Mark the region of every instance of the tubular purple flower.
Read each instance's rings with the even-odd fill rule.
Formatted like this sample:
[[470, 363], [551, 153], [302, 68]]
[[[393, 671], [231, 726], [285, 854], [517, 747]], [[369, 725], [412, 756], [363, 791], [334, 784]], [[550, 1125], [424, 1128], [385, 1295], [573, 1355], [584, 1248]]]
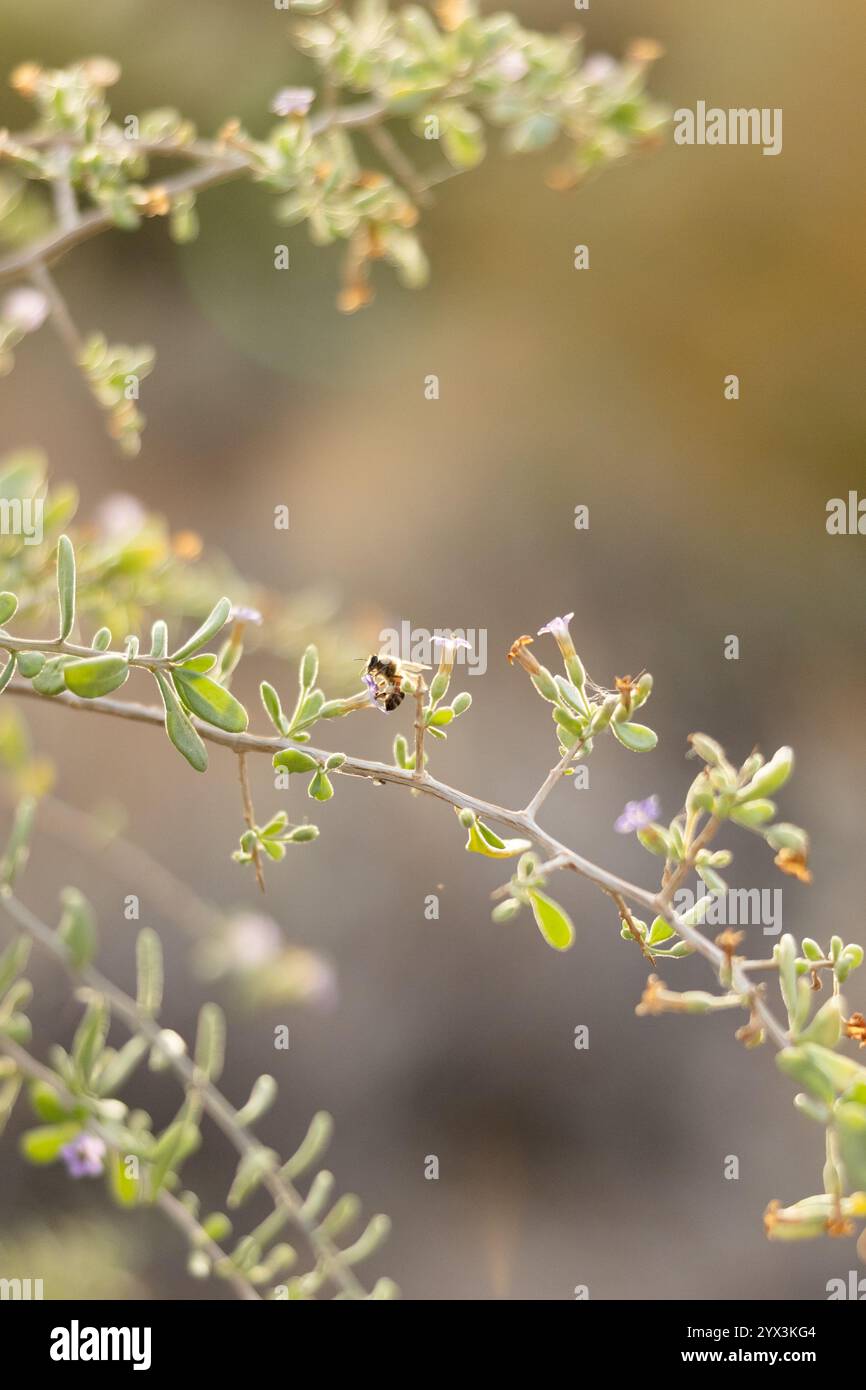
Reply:
[[575, 614], [571, 612], [561, 617], [556, 617], [538, 630], [538, 635], [551, 634], [555, 639], [566, 664], [577, 655], [569, 630], [569, 624]]
[[270, 108], [273, 113], [284, 118], [291, 116], [306, 116], [315, 98], [315, 92], [312, 88], [288, 87], [279, 91], [272, 100]]
[[453, 670], [457, 650], [461, 648], [470, 649], [471, 645], [467, 640], [455, 636], [450, 633], [433, 636], [433, 646], [439, 648], [439, 662], [437, 675], [449, 678]]
[[84, 1133], [64, 1146], [60, 1151], [60, 1156], [65, 1164], [69, 1175], [74, 1179], [100, 1176], [103, 1171], [106, 1146], [103, 1140], [96, 1136]]
[[658, 819], [660, 812], [660, 802], [657, 795], [652, 795], [642, 801], [631, 801], [627, 803], [623, 811], [617, 819], [614, 826], [616, 832], [622, 834], [630, 834], [646, 827]]
[[359, 695], [344, 702], [346, 708], [343, 712], [348, 713], [350, 709], [365, 706], [368, 702], [382, 713], [387, 713], [383, 704], [377, 700], [378, 688], [374, 679], [369, 673], [362, 673], [362, 679], [367, 691], [367, 695], [363, 697]]

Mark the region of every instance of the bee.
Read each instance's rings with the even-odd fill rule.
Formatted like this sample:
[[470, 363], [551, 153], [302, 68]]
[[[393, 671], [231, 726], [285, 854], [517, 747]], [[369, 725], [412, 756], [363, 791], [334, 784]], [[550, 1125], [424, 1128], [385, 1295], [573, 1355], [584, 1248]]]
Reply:
[[373, 699], [384, 712], [391, 712], [399, 707], [405, 697], [403, 683], [405, 676], [413, 676], [431, 668], [422, 664], [405, 661], [383, 654], [372, 654], [367, 660], [361, 677], [370, 690]]

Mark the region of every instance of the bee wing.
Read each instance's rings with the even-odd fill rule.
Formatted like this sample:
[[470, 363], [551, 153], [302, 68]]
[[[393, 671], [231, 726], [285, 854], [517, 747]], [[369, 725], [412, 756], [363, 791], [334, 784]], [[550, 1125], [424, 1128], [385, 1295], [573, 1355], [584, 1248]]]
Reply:
[[426, 664], [407, 661], [400, 661], [399, 665], [400, 669], [410, 673], [419, 673], [423, 671], [432, 669], [432, 667]]

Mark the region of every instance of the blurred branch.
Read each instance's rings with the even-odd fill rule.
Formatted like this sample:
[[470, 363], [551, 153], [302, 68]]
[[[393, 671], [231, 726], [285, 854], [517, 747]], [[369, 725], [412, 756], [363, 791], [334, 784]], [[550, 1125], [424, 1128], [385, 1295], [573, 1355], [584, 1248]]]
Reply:
[[[260, 1294], [231, 1261], [228, 1255], [207, 1232], [188, 1208], [163, 1186], [157, 1194], [156, 1203], [162, 1211], [196, 1248], [204, 1251], [215, 1266], [219, 1266], [240, 1299], [251, 1301], [263, 1301]], [[55, 1072], [46, 1067], [8, 1036], [0, 1033], [0, 1051], [11, 1059], [20, 1073], [49, 1087], [62, 1103], [72, 1110], [78, 1102], [63, 1084]], [[85, 1130], [101, 1139], [104, 1144], [121, 1158], [125, 1156], [107, 1129], [91, 1116], [86, 1122]]]
[[[230, 180], [252, 172], [252, 161], [247, 157], [205, 142], [195, 142], [188, 145], [152, 144], [141, 148], [143, 152], [175, 157], [192, 157], [204, 160], [201, 166], [145, 187], [144, 194], [163, 195], [169, 200], [183, 194], [201, 192]], [[116, 227], [108, 210], [98, 208], [83, 214], [70, 224], [61, 218], [56, 228], [30, 245], [0, 259], [0, 284], [32, 274], [38, 267], [53, 263], [76, 246]], [[360, 128], [380, 119], [385, 111], [379, 101], [369, 101], [323, 113], [310, 121], [311, 134], [318, 135], [332, 128]], [[130, 153], [134, 153], [137, 147], [135, 142], [130, 142]], [[64, 142], [64, 148], [69, 148], [69, 142]]]

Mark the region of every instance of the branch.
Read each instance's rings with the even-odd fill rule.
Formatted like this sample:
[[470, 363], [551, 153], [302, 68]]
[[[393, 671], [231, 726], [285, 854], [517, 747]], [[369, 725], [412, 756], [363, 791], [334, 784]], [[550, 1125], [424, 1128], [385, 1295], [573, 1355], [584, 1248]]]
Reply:
[[[60, 226], [25, 248], [0, 259], [0, 284], [30, 275], [40, 265], [52, 264], [76, 246], [116, 227], [108, 210], [98, 208], [80, 216], [74, 225]], [[254, 171], [252, 161], [246, 156], [198, 142], [192, 152], [206, 160], [200, 166], [158, 183], [146, 185], [144, 192], [163, 192], [170, 200], [183, 193], [198, 193]], [[385, 109], [379, 101], [371, 101], [337, 109], [314, 118], [310, 122], [312, 135], [318, 135], [334, 127], [351, 128], [362, 127], [382, 118]], [[177, 156], [190, 153], [189, 147], [149, 145], [146, 152]], [[129, 142], [131, 154], [138, 148], [135, 142]]]
[[[214, 1085], [206, 1079], [186, 1054], [178, 1054], [165, 1042], [162, 1027], [140, 1009], [134, 1000], [91, 965], [76, 970], [71, 966], [67, 952], [60, 938], [7, 889], [0, 896], [0, 905], [11, 918], [62, 965], [73, 980], [83, 981], [107, 1001], [116, 1015], [124, 1020], [131, 1031], [145, 1037], [164, 1058], [167, 1065], [180, 1080], [185, 1091], [193, 1091], [206, 1111], [242, 1158], [258, 1155], [261, 1145], [238, 1121], [238, 1112]], [[353, 1299], [366, 1299], [366, 1291], [349, 1266], [343, 1262], [339, 1248], [305, 1213], [303, 1199], [292, 1183], [280, 1172], [268, 1167], [262, 1180], [276, 1206], [282, 1208], [304, 1235], [326, 1272], [343, 1294]]]
[[[529, 836], [550, 860], [554, 858], [607, 893], [618, 894], [665, 918], [686, 942], [709, 962], [717, 975], [727, 967], [726, 952], [685, 921], [674, 908], [666, 891], [656, 894], [634, 884], [584, 858], [541, 828], [529, 808], [518, 812], [481, 799], [445, 784], [428, 774], [420, 778], [393, 765], [347, 756], [336, 773], [406, 787], [436, 797], [458, 810], [468, 809], [485, 819], [491, 819], [520, 835]], [[272, 756], [286, 747], [300, 746], [302, 751], [325, 763], [332, 753], [277, 737], [228, 733], [193, 719], [197, 731], [204, 740], [232, 749], [235, 753], [263, 753]], [[49, 703], [161, 727], [164, 723], [164, 712], [152, 706], [103, 698], [87, 702], [67, 692], [51, 697]], [[788, 1036], [762, 998], [741, 961], [733, 961], [732, 984], [746, 998], [767, 1033], [779, 1049], [789, 1046]], [[11, 681], [6, 692], [41, 701], [47, 700], [30, 687]]]
[[[163, 1186], [157, 1194], [156, 1203], [167, 1216], [196, 1247], [205, 1250], [215, 1267], [219, 1265], [240, 1299], [251, 1301], [263, 1301], [260, 1294], [231, 1261], [228, 1255], [208, 1234], [189, 1209]], [[79, 1102], [63, 1084], [57, 1074], [40, 1063], [8, 1036], [0, 1034], [0, 1050], [12, 1059], [21, 1074], [45, 1083], [67, 1108], [73, 1109]], [[110, 1134], [95, 1118], [89, 1117], [84, 1129], [100, 1138], [107, 1147], [124, 1159], [124, 1154]]]

